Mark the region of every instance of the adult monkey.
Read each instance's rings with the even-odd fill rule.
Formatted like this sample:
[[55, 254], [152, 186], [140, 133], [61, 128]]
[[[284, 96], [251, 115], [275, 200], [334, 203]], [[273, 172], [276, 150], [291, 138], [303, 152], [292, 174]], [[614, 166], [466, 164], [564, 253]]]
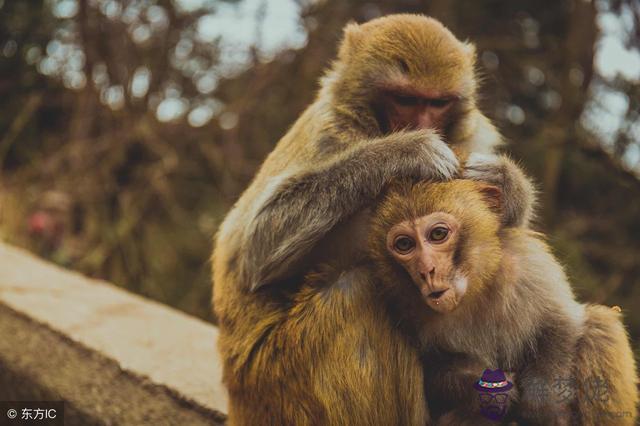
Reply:
[[[428, 419], [423, 389], [421, 364], [415, 352], [384, 314], [384, 304], [378, 299], [367, 268], [357, 265], [366, 252], [367, 208], [393, 178], [448, 179], [456, 174], [459, 162], [447, 144], [462, 153], [491, 153], [501, 137], [476, 107], [475, 50], [471, 44], [460, 42], [436, 20], [416, 15], [393, 15], [361, 25], [348, 24], [337, 59], [322, 81], [318, 96], [269, 155], [255, 179], [230, 212], [218, 232], [213, 258], [215, 311], [221, 328], [219, 346], [224, 362], [224, 377], [230, 393], [229, 424], [424, 424]], [[507, 159], [498, 157], [472, 157], [466, 175], [501, 185], [505, 194], [506, 224], [525, 224], [529, 218], [532, 192], [528, 182]], [[329, 270], [303, 281], [302, 276], [312, 265], [331, 263]]]

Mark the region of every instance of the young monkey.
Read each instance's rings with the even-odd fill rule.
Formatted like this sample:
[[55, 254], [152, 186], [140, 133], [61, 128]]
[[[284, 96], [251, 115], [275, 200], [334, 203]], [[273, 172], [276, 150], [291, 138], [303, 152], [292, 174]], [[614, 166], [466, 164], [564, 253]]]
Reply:
[[566, 276], [540, 235], [522, 228], [509, 228], [501, 224], [501, 192], [498, 188], [477, 182], [459, 180], [443, 183], [398, 183], [393, 185], [374, 213], [370, 239], [371, 257], [388, 301], [388, 309], [404, 331], [420, 348], [425, 370], [425, 391], [432, 417], [439, 424], [479, 424], [491, 422], [481, 414], [481, 403], [476, 387], [485, 369], [507, 371], [507, 382], [514, 385], [508, 392], [509, 407], [504, 419], [539, 425], [630, 425], [634, 423], [638, 398], [635, 362], [619, 312], [602, 306], [581, 304], [576, 301]]

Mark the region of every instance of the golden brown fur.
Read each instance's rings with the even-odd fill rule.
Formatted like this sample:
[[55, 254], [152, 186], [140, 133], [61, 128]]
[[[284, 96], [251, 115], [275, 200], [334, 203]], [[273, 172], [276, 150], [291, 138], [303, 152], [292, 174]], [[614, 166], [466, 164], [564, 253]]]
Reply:
[[[627, 336], [618, 313], [602, 306], [586, 306], [576, 302], [569, 283], [562, 269], [540, 236], [522, 228], [500, 228], [496, 199], [488, 199], [484, 184], [467, 181], [453, 181], [444, 183], [399, 184], [393, 187], [374, 214], [370, 239], [371, 257], [377, 268], [393, 314], [406, 333], [420, 347], [424, 358], [426, 392], [433, 417], [438, 418], [438, 424], [478, 424], [491, 422], [479, 415], [477, 397], [473, 385], [485, 368], [499, 368], [510, 373], [516, 386], [510, 394], [512, 419], [531, 424], [629, 425], [634, 423], [638, 398], [635, 364]], [[448, 212], [464, 225], [457, 261], [461, 271], [469, 278], [468, 291], [455, 310], [447, 314], [437, 313], [428, 308], [408, 274], [392, 257], [385, 244], [387, 232], [397, 222], [415, 219], [434, 212]], [[582, 390], [592, 382], [606, 382], [607, 395], [595, 400]], [[576, 393], [575, 397], [563, 398], [552, 389], [559, 379], [565, 380]]]
[[[229, 421], [230, 425], [289, 424], [424, 424], [427, 418], [417, 356], [384, 313], [368, 268], [361, 266], [365, 255], [368, 208], [392, 178], [449, 180], [460, 171], [451, 147], [467, 152], [490, 154], [500, 142], [500, 135], [475, 106], [474, 48], [458, 40], [436, 20], [419, 15], [392, 15], [362, 25], [348, 25], [338, 57], [322, 81], [318, 96], [267, 157], [256, 177], [226, 217], [217, 234], [213, 256], [214, 308], [220, 327], [219, 347], [224, 363], [224, 380], [230, 391]], [[390, 133], [379, 113], [379, 91], [398, 85], [429, 93], [446, 89], [455, 92], [457, 101], [442, 129], [408, 129]], [[525, 179], [511, 179], [509, 161], [501, 156], [475, 162], [485, 166], [470, 170], [471, 178], [510, 182], [522, 190], [513, 191], [514, 215], [507, 220], [520, 223], [527, 222], [531, 191]], [[322, 262], [333, 265], [334, 272], [310, 282], [303, 275]]]
[[638, 382], [633, 354], [629, 348], [628, 335], [622, 323], [622, 315], [615, 309], [597, 305], [587, 305], [586, 310], [587, 314], [584, 326], [584, 333], [578, 341], [575, 352], [574, 369], [573, 375], [577, 380], [578, 395], [574, 403], [574, 410], [581, 413], [580, 422], [586, 425], [632, 425], [637, 417], [638, 393]]
[[306, 284], [287, 300], [267, 302], [281, 307], [272, 306], [271, 314], [257, 318], [251, 314], [258, 312], [253, 305], [244, 306], [249, 315], [242, 323], [246, 341], [255, 344], [237, 346], [238, 352], [228, 352], [232, 362], [225, 366], [225, 378], [231, 397], [229, 423], [252, 425], [397, 425], [424, 424], [428, 418], [424, 396], [420, 361], [415, 350], [396, 329], [384, 313], [385, 306], [367, 277], [366, 271], [356, 269], [332, 278], [329, 271], [309, 278]]

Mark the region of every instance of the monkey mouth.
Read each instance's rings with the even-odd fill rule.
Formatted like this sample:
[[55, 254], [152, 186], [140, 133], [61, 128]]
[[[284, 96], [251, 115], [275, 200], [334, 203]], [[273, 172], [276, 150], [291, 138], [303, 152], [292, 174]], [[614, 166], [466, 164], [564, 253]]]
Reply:
[[427, 293], [429, 289], [424, 288], [423, 296], [424, 300], [429, 307], [435, 311], [441, 313], [446, 313], [452, 311], [457, 305], [456, 294], [452, 287], [447, 287], [447, 288]]
[[429, 299], [436, 300], [440, 299], [449, 289], [443, 289], [445, 290], [436, 291], [429, 293], [427, 296]]

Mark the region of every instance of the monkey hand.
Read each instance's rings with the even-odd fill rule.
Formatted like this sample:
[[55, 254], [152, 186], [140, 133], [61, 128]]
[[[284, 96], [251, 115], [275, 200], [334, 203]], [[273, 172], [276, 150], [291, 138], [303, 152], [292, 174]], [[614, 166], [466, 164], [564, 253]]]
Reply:
[[464, 178], [488, 183], [498, 187], [502, 193], [502, 222], [505, 227], [527, 227], [533, 215], [536, 199], [533, 184], [516, 164], [505, 155], [498, 155], [471, 153], [467, 159], [463, 173]]
[[420, 130], [404, 133], [405, 136], [411, 136], [402, 141], [398, 146], [401, 151], [400, 155], [393, 155], [404, 164], [397, 165], [397, 177], [415, 178], [421, 180], [429, 179], [444, 180], [449, 180], [455, 178], [458, 174], [460, 165], [457, 157], [450, 147], [438, 137], [436, 133], [430, 130]]

